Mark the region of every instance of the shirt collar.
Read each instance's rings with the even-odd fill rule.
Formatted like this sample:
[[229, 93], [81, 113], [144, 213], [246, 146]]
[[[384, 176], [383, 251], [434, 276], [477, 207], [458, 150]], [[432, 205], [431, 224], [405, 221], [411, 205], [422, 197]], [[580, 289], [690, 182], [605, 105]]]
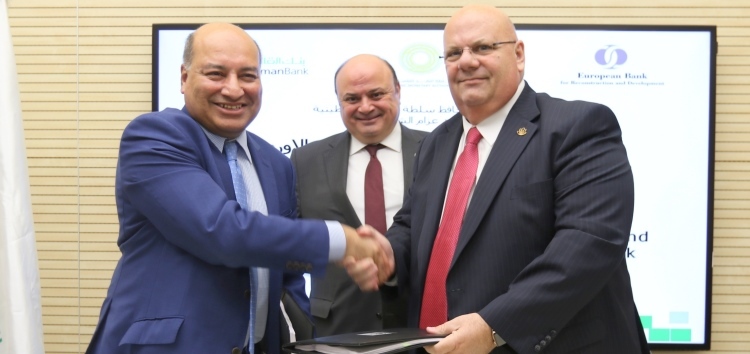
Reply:
[[241, 134], [237, 138], [233, 139], [228, 139], [217, 135], [212, 133], [201, 126], [201, 127], [208, 138], [211, 142], [217, 149], [223, 153], [226, 142], [231, 141], [236, 141], [240, 145], [248, 159], [252, 163], [252, 159], [249, 150], [248, 145], [247, 132], [243, 130]]
[[[511, 109], [516, 102], [522, 91], [525, 86], [525, 81], [521, 80], [514, 95], [512, 97], [501, 109], [491, 115], [476, 126], [484, 139], [492, 146], [493, 146], [506, 119]], [[467, 132], [473, 126], [465, 118], [462, 120], [464, 132]]]
[[[389, 149], [397, 152], [401, 152], [402, 145], [401, 132], [401, 128], [400, 123], [396, 123], [396, 124], [390, 134], [382, 141], [380, 143]], [[350, 149], [349, 154], [350, 156], [358, 152], [363, 149], [368, 144], [365, 144], [356, 139], [353, 135], [350, 134], [352, 138], [350, 144]]]

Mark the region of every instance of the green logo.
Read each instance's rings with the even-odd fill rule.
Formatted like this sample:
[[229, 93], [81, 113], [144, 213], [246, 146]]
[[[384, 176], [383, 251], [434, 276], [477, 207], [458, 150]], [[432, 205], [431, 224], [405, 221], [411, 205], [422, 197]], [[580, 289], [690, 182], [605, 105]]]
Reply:
[[415, 73], [428, 73], [433, 71], [440, 65], [439, 52], [433, 46], [426, 44], [413, 44], [404, 49], [401, 54], [401, 64], [408, 70]]

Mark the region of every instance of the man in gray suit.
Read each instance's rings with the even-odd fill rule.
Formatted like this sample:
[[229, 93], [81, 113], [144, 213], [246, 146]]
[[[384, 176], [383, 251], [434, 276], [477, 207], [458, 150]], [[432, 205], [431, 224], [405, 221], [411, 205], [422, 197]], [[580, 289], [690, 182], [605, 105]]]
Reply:
[[[335, 73], [335, 89], [340, 105], [342, 118], [347, 130], [293, 151], [291, 159], [298, 175], [297, 186], [300, 217], [334, 220], [356, 227], [365, 223], [373, 225], [378, 223], [365, 217], [365, 174], [371, 158], [366, 146], [381, 145], [375, 154], [378, 161], [382, 166], [383, 202], [380, 213], [382, 228], [390, 226], [393, 216], [401, 207], [404, 193], [409, 188], [412, 178], [412, 164], [419, 142], [426, 133], [409, 129], [398, 123], [400, 107], [400, 85], [393, 67], [381, 58], [371, 55], [358, 55], [345, 62]], [[394, 287], [382, 286], [379, 292], [366, 293], [359, 290], [343, 269], [331, 265], [323, 278], [313, 278], [311, 286], [311, 311], [315, 322], [317, 335], [322, 336], [357, 331], [363, 331], [406, 326], [406, 293], [399, 294]]]

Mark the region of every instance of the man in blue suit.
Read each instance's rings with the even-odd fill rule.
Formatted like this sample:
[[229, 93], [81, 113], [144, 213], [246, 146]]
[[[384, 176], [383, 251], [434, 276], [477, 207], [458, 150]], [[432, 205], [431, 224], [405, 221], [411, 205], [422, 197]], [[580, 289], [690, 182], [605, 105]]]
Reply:
[[[320, 276], [327, 264], [345, 258], [379, 257], [383, 249], [372, 239], [360, 239], [355, 230], [337, 222], [317, 220], [293, 220], [297, 212], [294, 174], [290, 161], [274, 147], [245, 129], [259, 111], [261, 104], [260, 51], [252, 38], [239, 27], [222, 22], [201, 26], [187, 39], [181, 75], [185, 106], [182, 110], [170, 109], [140, 116], [127, 125], [121, 140], [116, 179], [116, 197], [120, 226], [118, 244], [122, 253], [100, 313], [100, 319], [87, 352], [105, 354], [130, 353], [280, 353], [280, 297], [283, 288], [309, 313], [309, 303], [305, 293], [304, 271]], [[236, 148], [236, 163], [226, 157]]]
[[[425, 137], [415, 159], [413, 185], [387, 234], [394, 250], [398, 286], [410, 291], [409, 324], [448, 336], [426, 350], [431, 353], [521, 353], [632, 354], [649, 352], [634, 301], [625, 257], [634, 207], [633, 178], [617, 120], [610, 108], [590, 102], [560, 100], [534, 91], [523, 79], [525, 64], [524, 43], [518, 39], [512, 22], [502, 11], [491, 6], [469, 5], [456, 12], [444, 29], [445, 62], [450, 90], [460, 112]], [[373, 267], [367, 261], [346, 264], [361, 286], [372, 289], [374, 281], [362, 275]]]

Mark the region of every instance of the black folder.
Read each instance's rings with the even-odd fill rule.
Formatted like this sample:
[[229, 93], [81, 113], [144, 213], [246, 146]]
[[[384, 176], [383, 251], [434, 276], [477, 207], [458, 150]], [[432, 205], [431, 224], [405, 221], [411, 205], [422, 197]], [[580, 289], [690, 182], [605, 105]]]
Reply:
[[283, 346], [286, 353], [320, 353], [339, 354], [358, 353], [375, 354], [396, 353], [436, 343], [446, 335], [432, 334], [420, 329], [412, 328], [396, 328], [377, 331], [358, 332], [322, 337], [294, 342]]

